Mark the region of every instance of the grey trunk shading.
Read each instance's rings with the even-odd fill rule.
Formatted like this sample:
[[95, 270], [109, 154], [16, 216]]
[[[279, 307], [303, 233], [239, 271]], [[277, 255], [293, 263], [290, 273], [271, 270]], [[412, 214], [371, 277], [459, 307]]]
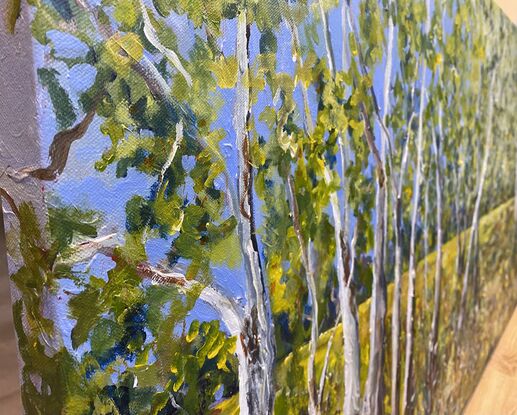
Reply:
[[360, 398], [360, 358], [359, 335], [358, 310], [357, 306], [356, 295], [352, 279], [354, 274], [355, 262], [355, 247], [358, 229], [356, 225], [350, 248], [350, 269], [346, 272], [349, 276], [348, 281], [343, 288], [343, 293], [344, 297], [342, 300], [348, 305], [342, 311], [343, 327], [345, 347], [345, 386], [348, 382], [352, 387], [349, 389], [356, 394], [345, 395], [344, 408], [345, 414], [352, 414], [357, 412]]
[[[8, 298], [24, 303], [9, 277], [23, 265], [17, 258], [8, 255], [4, 231], [14, 237], [19, 229], [19, 213], [18, 208], [22, 202], [29, 203], [33, 206], [41, 229], [44, 230], [47, 222], [47, 213], [43, 190], [40, 181], [30, 178], [22, 183], [16, 182], [5, 171], [14, 170], [30, 165], [41, 165], [41, 142], [39, 133], [35, 70], [32, 37], [30, 26], [31, 18], [29, 7], [23, 7], [20, 18], [14, 27], [14, 19], [11, 28], [6, 27], [7, 22], [2, 18], [0, 24], [0, 78], [2, 82], [0, 105], [0, 239], [0, 289], [3, 298]], [[9, 322], [2, 331], [2, 342], [6, 347], [2, 353], [3, 359], [12, 359], [4, 367], [13, 369], [9, 374], [1, 373], [6, 385], [19, 382], [18, 364], [23, 365], [23, 361], [18, 357], [12, 311], [7, 302], [3, 321]], [[46, 289], [42, 301], [42, 310], [50, 319], [56, 319], [54, 297], [50, 290]], [[61, 337], [57, 335], [52, 336], [44, 335], [45, 354], [50, 357], [62, 346]], [[23, 411], [19, 393], [15, 391], [15, 400], [20, 414]], [[31, 328], [27, 326], [22, 329], [28, 334]], [[46, 243], [46, 234], [43, 230], [43, 242]], [[25, 362], [30, 366], [33, 362]]]
[[269, 414], [273, 412], [274, 400], [273, 365], [275, 356], [274, 333], [267, 285], [261, 262], [255, 230], [253, 198], [253, 174], [249, 156], [249, 131], [251, 114], [250, 88], [247, 80], [249, 65], [249, 45], [250, 27], [247, 22], [245, 11], [241, 11], [238, 17], [237, 40], [238, 78], [233, 119], [236, 136], [236, 149], [238, 153], [238, 186], [239, 210], [237, 214], [239, 239], [245, 267], [247, 303], [244, 324], [240, 339], [248, 370], [247, 379], [239, 379], [241, 413], [258, 414]]

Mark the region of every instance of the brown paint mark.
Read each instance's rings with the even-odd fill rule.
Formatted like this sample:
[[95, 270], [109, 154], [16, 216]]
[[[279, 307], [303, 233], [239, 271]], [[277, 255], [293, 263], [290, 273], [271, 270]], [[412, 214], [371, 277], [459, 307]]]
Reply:
[[251, 196], [250, 192], [251, 188], [251, 168], [252, 168], [249, 155], [249, 141], [246, 135], [243, 140], [242, 147], [242, 153], [244, 160], [245, 169], [243, 173], [243, 178], [244, 188], [241, 195], [240, 202], [240, 212], [247, 220], [251, 220], [251, 214], [247, 211], [245, 206], [246, 200], [250, 198]]
[[22, 180], [27, 177], [31, 177], [45, 181], [53, 181], [62, 173], [66, 165], [72, 143], [82, 138], [86, 132], [94, 117], [96, 109], [96, 104], [92, 109], [88, 112], [82, 121], [72, 128], [58, 132], [54, 137], [49, 150], [49, 156], [51, 163], [46, 167], [42, 168], [26, 167], [19, 170], [14, 173], [7, 174], [14, 179]]
[[173, 275], [169, 274], [162, 274], [152, 269], [151, 266], [145, 263], [141, 263], [136, 266], [137, 273], [144, 279], [149, 279], [156, 283], [166, 285], [176, 285], [184, 287], [188, 281], [183, 277], [177, 277]]
[[[13, 198], [4, 188], [0, 188], [0, 197], [4, 198], [8, 203], [11, 209], [15, 215], [18, 219], [20, 218], [20, 214], [17, 206]], [[1, 216], [1, 211], [0, 214]]]

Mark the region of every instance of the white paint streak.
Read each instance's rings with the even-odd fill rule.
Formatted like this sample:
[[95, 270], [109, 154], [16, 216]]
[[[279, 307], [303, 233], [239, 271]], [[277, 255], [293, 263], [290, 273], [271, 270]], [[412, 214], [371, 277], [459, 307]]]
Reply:
[[188, 86], [192, 86], [193, 81], [190, 75], [184, 67], [179, 58], [177, 54], [173, 51], [164, 46], [160, 41], [158, 35], [155, 30], [150, 19], [148, 12], [142, 0], [140, 0], [140, 6], [142, 14], [144, 21], [144, 33], [146, 37], [152, 45], [162, 53], [171, 63], [183, 76], [187, 82]]
[[458, 332], [462, 329], [463, 322], [465, 317], [469, 280], [469, 273], [471, 262], [472, 251], [474, 243], [475, 232], [477, 231], [479, 223], [479, 218], [480, 206], [484, 188], [484, 184], [488, 167], [488, 162], [490, 157], [493, 138], [492, 132], [494, 105], [494, 97], [495, 93], [494, 88], [496, 73], [495, 67], [492, 72], [489, 90], [489, 101], [487, 118], [485, 134], [486, 134], [485, 143], [485, 149], [480, 176], [479, 185], [476, 194], [476, 198], [467, 248], [466, 261], [463, 278], [460, 306], [460, 312], [458, 320]]
[[[402, 414], [411, 413], [414, 403], [414, 394], [412, 390], [413, 374], [414, 320], [415, 298], [416, 262], [416, 247], [417, 223], [420, 194], [424, 144], [423, 136], [426, 89], [426, 83], [427, 67], [424, 56], [421, 56], [422, 62], [422, 68], [419, 111], [417, 139], [416, 143], [417, 159], [413, 183], [413, 191], [411, 221], [411, 228], [409, 254], [409, 273], [407, 294], [406, 327], [405, 365], [404, 374], [402, 409]], [[431, 16], [430, 0], [426, 0], [427, 17], [424, 29], [426, 35], [429, 31]]]
[[238, 165], [239, 169], [238, 182], [239, 210], [237, 214], [238, 224], [238, 233], [246, 276], [246, 286], [247, 302], [245, 322], [241, 336], [246, 368], [239, 377], [239, 400], [241, 414], [253, 413], [268, 414], [272, 412], [274, 404], [274, 392], [273, 371], [275, 348], [268, 290], [261, 266], [254, 231], [254, 214], [250, 195], [251, 177], [252, 172], [246, 156], [248, 152], [248, 118], [251, 114], [248, 60], [248, 27], [245, 10], [238, 14], [236, 55], [238, 63], [238, 75], [233, 116], [233, 123], [236, 135], [236, 147], [238, 154]]
[[166, 161], [162, 167], [159, 178], [160, 185], [162, 184], [164, 176], [167, 170], [171, 165], [174, 160], [176, 154], [180, 144], [183, 139], [183, 122], [181, 119], [176, 125], [176, 135], [174, 141], [172, 145], [171, 150]]

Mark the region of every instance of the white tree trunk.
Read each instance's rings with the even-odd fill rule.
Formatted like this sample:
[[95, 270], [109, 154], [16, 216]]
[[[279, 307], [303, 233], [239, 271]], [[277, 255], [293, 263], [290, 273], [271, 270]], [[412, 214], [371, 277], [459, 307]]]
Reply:
[[249, 122], [251, 115], [251, 108], [249, 84], [247, 77], [249, 76], [249, 54], [248, 45], [250, 28], [246, 18], [246, 11], [241, 11], [238, 17], [237, 38], [238, 82], [237, 82], [233, 121], [236, 134], [236, 149], [238, 153], [239, 176], [238, 180], [239, 210], [237, 217], [238, 223], [238, 231], [246, 276], [247, 305], [243, 331], [240, 338], [249, 377], [239, 379], [241, 414], [272, 414], [274, 403], [274, 392], [273, 369], [275, 354], [274, 333], [267, 285], [261, 264], [255, 232], [252, 185], [253, 181], [252, 172], [249, 156]]
[[383, 379], [384, 349], [384, 341], [385, 333], [384, 318], [386, 314], [386, 286], [384, 272], [384, 252], [383, 248], [384, 244], [384, 235], [383, 228], [384, 220], [385, 184], [378, 181], [375, 206], [376, 216], [375, 239], [374, 254], [375, 258], [374, 263], [374, 273], [370, 311], [370, 354], [364, 401], [362, 410], [363, 414], [380, 414], [384, 413], [384, 383]]
[[424, 270], [423, 274], [424, 278], [423, 301], [423, 314], [427, 316], [428, 304], [429, 282], [428, 281], [429, 266], [427, 258], [429, 251], [429, 217], [428, 219], [429, 211], [429, 184], [427, 180], [431, 180], [428, 176], [423, 178], [424, 184], [424, 205], [423, 230], [422, 228], [423, 236], [423, 244], [424, 250], [423, 254], [424, 262]]
[[[21, 16], [17, 21], [14, 34], [8, 33], [3, 16], [0, 20], [0, 78], [2, 82], [0, 102], [0, 186], [4, 199], [0, 206], [0, 298], [6, 308], [2, 316], [2, 344], [3, 348], [2, 357], [4, 361], [0, 374], [5, 394], [10, 396], [2, 404], [9, 413], [23, 413], [20, 397], [18, 346], [13, 325], [13, 317], [9, 305], [11, 301], [19, 299], [19, 294], [10, 281], [9, 275], [16, 271], [22, 265], [17, 259], [7, 255], [4, 227], [7, 233], [19, 231], [19, 224], [13, 206], [18, 206], [22, 202], [30, 202], [34, 208], [42, 230], [47, 222], [46, 211], [41, 184], [33, 179], [17, 184], [5, 173], [8, 168], [16, 169], [31, 165], [39, 165], [41, 161], [41, 148], [39, 132], [35, 74], [32, 39], [30, 24], [31, 18], [29, 8], [23, 3]], [[48, 303], [44, 307], [49, 314], [53, 316], [53, 305]], [[54, 341], [50, 343], [54, 348], [59, 346], [58, 335]], [[11, 198], [11, 203], [4, 198]]]
[[[351, 284], [353, 276], [345, 271], [345, 260], [350, 255], [345, 255], [346, 248], [345, 244], [348, 237], [343, 231], [343, 225], [337, 192], [333, 192], [330, 197], [331, 209], [334, 225], [334, 236], [336, 247], [336, 262], [338, 285], [338, 294], [341, 311], [344, 347], [344, 379], [345, 393], [342, 411], [346, 414], [357, 414], [360, 409], [360, 354], [357, 311], [355, 296]], [[328, 18], [320, 0], [318, 2], [323, 28], [327, 60], [330, 72], [335, 75], [335, 62], [328, 23]], [[345, 152], [343, 148], [344, 143], [340, 135], [338, 142], [341, 157], [343, 162]], [[330, 172], [326, 168], [325, 173], [325, 179], [328, 184], [331, 179]]]
[[[418, 209], [420, 196], [420, 186], [423, 157], [424, 142], [423, 141], [423, 127], [425, 103], [427, 66], [425, 62], [425, 58], [422, 57], [422, 70], [420, 94], [419, 118], [416, 147], [417, 155], [417, 160], [414, 177], [411, 222], [410, 248], [409, 259], [409, 273], [407, 297], [405, 366], [403, 388], [402, 414], [406, 415], [411, 414], [414, 408], [413, 373], [414, 320], [415, 308], [415, 291], [416, 269], [416, 241]], [[427, 18], [425, 24], [424, 31], [427, 35], [430, 29], [431, 13], [430, 0], [426, 0]]]
[[[384, 270], [385, 232], [384, 228], [386, 221], [384, 217], [386, 210], [386, 189], [387, 181], [385, 164], [378, 150], [368, 111], [363, 101], [359, 105], [365, 128], [364, 136], [370, 152], [374, 159], [376, 182], [376, 189], [375, 208], [376, 216], [374, 242], [374, 261], [372, 293], [370, 312], [370, 352], [368, 370], [363, 403], [361, 410], [363, 414], [382, 414], [384, 410], [384, 381], [383, 377], [384, 359], [384, 346], [386, 306], [386, 284]], [[367, 75], [367, 70], [364, 62], [358, 33], [352, 20], [350, 1], [349, 0], [342, 6], [346, 8], [342, 14], [346, 19], [349, 31], [354, 35], [358, 50], [359, 66], [363, 77]], [[388, 132], [379, 113], [375, 92], [372, 86], [370, 92], [376, 118], [382, 131], [388, 137]], [[354, 79], [354, 85], [358, 80]]]
[[433, 131], [433, 144], [435, 159], [436, 219], [436, 254], [435, 271], [434, 288], [433, 307], [430, 336], [428, 350], [426, 384], [427, 382], [427, 400], [425, 408], [426, 414], [433, 414], [433, 406], [434, 392], [436, 384], [438, 348], [438, 340], [441, 298], [442, 259], [442, 193], [441, 160], [441, 147], [443, 140], [442, 117], [442, 112], [440, 107], [439, 112], [439, 141]]
[[[410, 247], [409, 258], [409, 272], [407, 296], [406, 327], [405, 371], [404, 372], [402, 412], [405, 415], [411, 412], [411, 408], [413, 400], [411, 383], [413, 380], [413, 347], [415, 295], [416, 263], [416, 243], [417, 223], [418, 209], [420, 193], [420, 185], [422, 164], [423, 142], [423, 113], [424, 105], [425, 87], [423, 85], [421, 90], [420, 103], [419, 125], [417, 136], [417, 160], [414, 177], [411, 222]], [[425, 79], [426, 67], [424, 63], [423, 67], [422, 84], [425, 85]]]
[[495, 82], [496, 70], [493, 70], [489, 88], [489, 100], [485, 134], [486, 139], [483, 160], [478, 188], [476, 194], [476, 198], [467, 248], [466, 257], [466, 263], [464, 268], [460, 306], [460, 311], [458, 319], [458, 331], [461, 331], [465, 318], [469, 281], [469, 272], [471, 263], [472, 251], [474, 244], [475, 234], [479, 224], [479, 217], [481, 200], [483, 195], [484, 186], [491, 150], [493, 138], [492, 132], [494, 105], [494, 96], [495, 94], [493, 90]]
[[[387, 117], [391, 110], [390, 99], [390, 92], [392, 80], [393, 44], [394, 44], [394, 26], [391, 11], [392, 13], [393, 0], [388, 0], [387, 8], [388, 20], [388, 32], [385, 68], [383, 86], [383, 100], [382, 123], [380, 127], [382, 141], [381, 146], [381, 159], [385, 172], [387, 164], [392, 172], [392, 159], [390, 138], [387, 129]], [[389, 215], [388, 211], [389, 207], [389, 202], [390, 186], [388, 183], [393, 184], [393, 180], [391, 176], [387, 177], [387, 191], [385, 192], [384, 211], [384, 242], [383, 253], [385, 262], [384, 267], [386, 268], [388, 241]], [[390, 188], [394, 189], [395, 185]]]
[[[393, 204], [393, 216], [395, 239], [395, 255], [394, 278], [392, 310], [392, 322], [391, 326], [392, 336], [391, 340], [392, 348], [391, 394], [392, 415], [398, 415], [400, 411], [400, 326], [401, 281], [403, 260], [402, 249], [402, 192], [405, 173], [407, 166], [409, 151], [410, 129], [414, 116], [414, 112], [410, 117], [407, 126], [407, 136], [403, 151], [397, 185], [395, 192]], [[412, 98], [414, 95], [414, 86], [412, 92]]]

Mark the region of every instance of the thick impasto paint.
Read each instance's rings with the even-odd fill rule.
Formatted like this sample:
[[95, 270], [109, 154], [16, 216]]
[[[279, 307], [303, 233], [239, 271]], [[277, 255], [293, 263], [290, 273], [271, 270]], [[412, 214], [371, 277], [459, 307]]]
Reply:
[[517, 29], [487, 0], [9, 0], [4, 4], [1, 43], [0, 187], [12, 292], [12, 309], [20, 355], [22, 401], [27, 414], [311, 414], [458, 414], [465, 407], [492, 348], [517, 301], [516, 255], [517, 123]]

